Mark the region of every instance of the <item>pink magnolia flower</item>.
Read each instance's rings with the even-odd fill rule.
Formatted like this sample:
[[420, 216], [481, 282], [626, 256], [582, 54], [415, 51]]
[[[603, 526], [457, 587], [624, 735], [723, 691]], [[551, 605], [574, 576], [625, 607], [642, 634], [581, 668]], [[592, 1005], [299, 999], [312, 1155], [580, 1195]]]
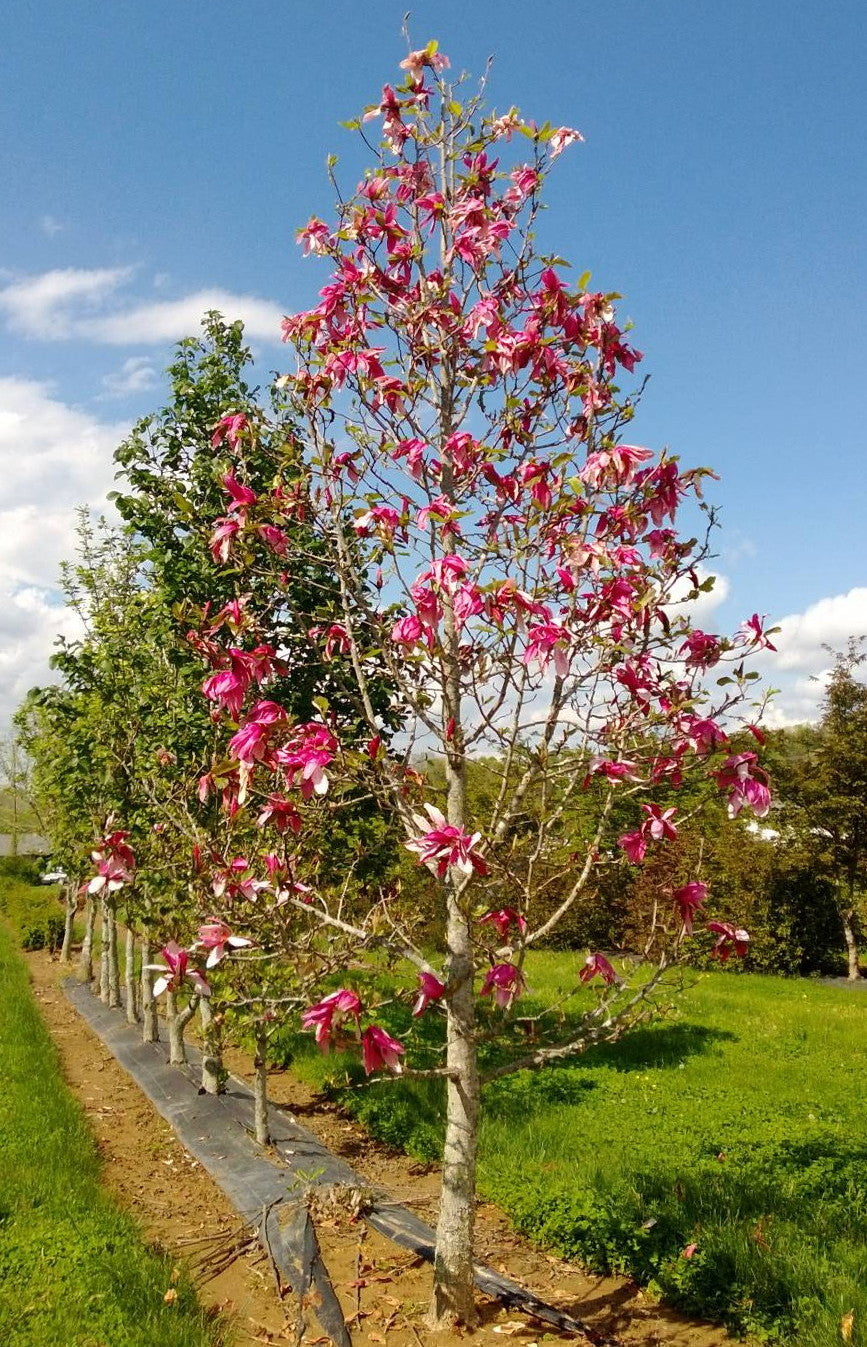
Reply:
[[218, 448], [225, 438], [232, 448], [236, 447], [241, 436], [250, 426], [247, 418], [243, 413], [227, 413], [217, 423], [211, 439], [212, 448]]
[[771, 801], [766, 772], [756, 766], [757, 756], [753, 751], [730, 756], [724, 763], [720, 770], [713, 774], [720, 789], [728, 791], [728, 812], [730, 817], [735, 817], [746, 804], [758, 818], [764, 817], [769, 812]]
[[693, 881], [673, 891], [672, 896], [680, 915], [686, 934], [692, 934], [694, 917], [696, 913], [706, 900], [709, 886], [699, 881]]
[[524, 990], [525, 982], [522, 972], [518, 967], [510, 963], [496, 964], [488, 970], [481, 991], [481, 995], [493, 995], [494, 1000], [501, 1009], [510, 1007], [515, 998]]
[[290, 829], [297, 835], [302, 829], [302, 819], [294, 803], [281, 795], [272, 793], [268, 795], [265, 804], [256, 821], [258, 827], [262, 828], [271, 823], [280, 834]]
[[571, 644], [571, 636], [566, 628], [551, 621], [529, 627], [527, 634], [527, 642], [523, 659], [526, 665], [536, 660], [544, 671], [552, 658], [557, 676], [565, 679], [569, 671], [569, 651]]
[[361, 1000], [354, 991], [342, 988], [328, 995], [302, 1013], [301, 1020], [302, 1026], [307, 1029], [314, 1029], [316, 1043], [325, 1053], [331, 1047], [334, 1035], [347, 1018], [352, 1017], [357, 1021], [361, 1011]]
[[325, 795], [329, 788], [329, 779], [325, 770], [334, 760], [338, 745], [336, 739], [326, 726], [316, 722], [310, 722], [296, 727], [292, 739], [274, 754], [275, 761], [284, 767], [288, 784], [292, 787], [296, 785], [296, 777], [303, 798], [308, 799], [313, 795]]
[[404, 1047], [379, 1026], [371, 1025], [363, 1032], [361, 1040], [364, 1070], [367, 1075], [383, 1068], [400, 1075], [402, 1068], [399, 1058], [405, 1051]]
[[435, 46], [429, 45], [428, 47], [410, 52], [406, 59], [400, 62], [400, 68], [407, 71], [410, 79], [416, 84], [423, 76], [423, 69], [428, 66], [437, 74], [450, 67], [450, 62], [448, 57], [437, 51]]
[[237, 510], [255, 504], [258, 499], [257, 494], [250, 488], [240, 483], [232, 473], [228, 473], [222, 479], [222, 484], [232, 500], [231, 510]]
[[623, 835], [618, 840], [618, 844], [625, 853], [632, 864], [641, 864], [646, 854], [647, 848], [647, 841], [642, 831], [636, 831]]
[[579, 980], [583, 983], [588, 983], [596, 976], [600, 976], [607, 985], [618, 983], [620, 979], [613, 966], [605, 956], [599, 953], [590, 953], [587, 958], [579, 974]]
[[[98, 860], [98, 872], [89, 882], [87, 886], [87, 892], [94, 895], [100, 893], [104, 890], [110, 893], [118, 891], [131, 879], [131, 874], [117, 857], [109, 856]], [[98, 853], [94, 853], [95, 860]]]
[[721, 962], [726, 962], [732, 953], [740, 957], [745, 956], [748, 951], [750, 940], [749, 934], [744, 930], [724, 921], [710, 921], [706, 923], [708, 930], [719, 936], [711, 952], [712, 957], [718, 957]]
[[225, 564], [230, 558], [234, 541], [241, 528], [241, 523], [238, 518], [227, 518], [218, 519], [213, 533], [209, 541], [209, 548], [215, 562]]
[[153, 996], [159, 996], [165, 991], [178, 991], [186, 979], [191, 982], [196, 995], [210, 996], [210, 986], [199, 970], [189, 965], [191, 951], [179, 947], [175, 941], [170, 941], [161, 951], [165, 964], [145, 965], [148, 969], [162, 974], [153, 984]]
[[419, 982], [419, 988], [412, 1012], [412, 1016], [420, 1016], [430, 1003], [439, 1001], [445, 993], [445, 985], [432, 973], [425, 971], [421, 971], [418, 978]]
[[418, 616], [412, 614], [397, 620], [394, 625], [391, 632], [391, 640], [397, 644], [410, 646], [418, 643], [424, 639], [425, 630], [429, 633], [429, 629], [423, 629], [421, 621]]
[[331, 234], [327, 225], [316, 217], [312, 217], [307, 226], [297, 231], [297, 239], [299, 243], [303, 243], [304, 256], [312, 254], [323, 255], [327, 253], [331, 240]]
[[676, 807], [671, 807], [663, 811], [657, 804], [643, 804], [641, 807], [646, 817], [641, 829], [645, 834], [654, 840], [674, 840], [677, 835], [677, 829], [671, 821], [676, 813]]
[[434, 863], [437, 876], [443, 878], [452, 866], [467, 877], [474, 872], [485, 875], [489, 868], [476, 849], [481, 839], [481, 833], [467, 834], [457, 827], [449, 824], [441, 811], [431, 804], [426, 804], [424, 807], [428, 817], [414, 815], [417, 826], [424, 829], [429, 822], [435, 825], [404, 844], [407, 849], [417, 853], [420, 864]]
[[563, 126], [557, 129], [550, 138], [549, 143], [550, 159], [558, 157], [560, 153], [571, 144], [584, 141], [583, 135], [575, 129]]
[[685, 656], [685, 662], [688, 666], [704, 670], [711, 668], [720, 658], [720, 646], [718, 637], [711, 635], [699, 630], [691, 631], [680, 648], [680, 654]]
[[515, 926], [522, 935], [527, 931], [527, 923], [524, 917], [511, 907], [505, 907], [498, 910], [491, 910], [478, 919], [480, 924], [490, 924], [494, 926], [501, 940], [507, 937], [511, 926]]
[[735, 637], [736, 644], [748, 645], [754, 648], [763, 648], [776, 652], [776, 648], [764, 633], [764, 617], [754, 613], [751, 617], [742, 623]]
[[208, 950], [206, 968], [211, 968], [215, 966], [234, 949], [249, 948], [255, 944], [252, 940], [232, 934], [231, 928], [221, 921], [215, 919], [200, 926], [198, 932], [199, 939], [191, 948]]

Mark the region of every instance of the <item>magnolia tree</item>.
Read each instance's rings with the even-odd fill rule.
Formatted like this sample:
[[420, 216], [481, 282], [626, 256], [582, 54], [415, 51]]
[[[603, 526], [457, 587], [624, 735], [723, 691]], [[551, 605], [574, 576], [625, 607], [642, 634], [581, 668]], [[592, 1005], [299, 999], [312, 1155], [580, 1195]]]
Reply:
[[[244, 875], [261, 874], [254, 900], [259, 924], [288, 907], [334, 951], [343, 940], [345, 984], [360, 950], [376, 942], [409, 961], [416, 1012], [444, 1016], [444, 1059], [427, 1072], [445, 1078], [446, 1124], [431, 1323], [473, 1319], [473, 1210], [481, 1086], [495, 1075], [565, 1059], [650, 1014], [655, 990], [705, 910], [708, 891], [699, 874], [685, 875], [655, 912], [646, 951], [652, 964], [626, 980], [599, 950], [575, 964], [576, 1014], [534, 1023], [532, 1041], [483, 1073], [479, 1049], [505, 1028], [525, 987], [525, 959], [589, 893], [602, 904], [613, 866], [639, 866], [696, 820], [703, 793], [724, 792], [731, 812], [768, 810], [768, 788], [753, 751], [727, 750], [727, 736], [752, 686], [742, 657], [768, 641], [755, 614], [731, 639], [699, 630], [690, 621], [691, 605], [711, 583], [703, 569], [712, 514], [700, 501], [708, 472], [627, 439], [635, 403], [617, 384], [642, 359], [617, 321], [612, 297], [569, 279], [562, 258], [540, 255], [534, 232], [546, 177], [580, 133], [485, 111], [480, 93], [462, 101], [462, 82], [449, 84], [449, 62], [433, 43], [402, 61], [403, 79], [352, 125], [363, 135], [381, 129], [381, 157], [329, 222], [312, 219], [300, 240], [331, 272], [316, 306], [283, 322], [293, 364], [278, 381], [298, 434], [273, 454], [273, 488], [254, 490], [244, 480], [244, 460], [259, 449], [256, 426], [240, 413], [223, 416], [213, 438], [232, 463], [225, 514], [214, 526], [213, 551], [244, 579], [244, 553], [254, 536], [287, 557], [288, 529], [303, 517], [330, 551], [339, 585], [340, 613], [309, 631], [311, 662], [340, 661], [352, 676], [352, 722], [322, 694], [313, 720], [300, 721], [270, 691], [271, 667], [258, 653], [255, 623], [235, 623], [231, 660], [213, 634], [200, 646], [215, 665], [204, 690], [232, 734], [210, 778], [233, 816], [256, 810], [263, 843], [242, 858]], [[441, 959], [416, 946], [398, 899], [381, 892], [367, 919], [347, 914], [312, 872], [317, 831], [332, 824], [351, 785], [401, 822], [407, 849], [438, 885], [445, 936]], [[322, 1046], [355, 1037], [368, 1072], [405, 1067], [405, 1045], [369, 1018], [357, 990], [342, 984], [311, 1005], [303, 1018]], [[384, 669], [403, 732], [388, 747], [382, 709], [371, 694], [371, 671]], [[490, 775], [486, 816], [468, 816], [467, 771], [471, 758]], [[708, 921], [721, 958], [746, 951], [748, 935], [727, 923]], [[421, 754], [436, 755], [444, 773], [441, 793], [413, 767]], [[683, 507], [703, 523], [700, 541], [677, 530]], [[568, 824], [578, 803], [592, 824], [577, 834]], [[227, 901], [216, 915], [236, 928], [240, 913]]]

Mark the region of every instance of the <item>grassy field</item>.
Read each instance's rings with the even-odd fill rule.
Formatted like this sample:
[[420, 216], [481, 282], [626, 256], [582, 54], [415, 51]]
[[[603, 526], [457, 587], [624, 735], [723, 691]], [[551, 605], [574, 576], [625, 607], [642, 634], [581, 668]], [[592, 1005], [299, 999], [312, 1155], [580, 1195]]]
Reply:
[[211, 1347], [224, 1340], [217, 1325], [207, 1320], [189, 1288], [181, 1284], [175, 1304], [163, 1303], [173, 1271], [171, 1261], [144, 1246], [135, 1223], [116, 1208], [99, 1186], [99, 1158], [84, 1115], [60, 1078], [55, 1052], [30, 994], [26, 968], [13, 947], [8, 930], [0, 924], [0, 1079], [4, 1084], [0, 1096], [0, 1341], [4, 1347], [175, 1347]]
[[[758, 1341], [825, 1347], [840, 1343], [843, 1318], [854, 1311], [850, 1342], [867, 1345], [867, 1126], [862, 1088], [867, 1060], [867, 993], [761, 976], [695, 973], [667, 1020], [565, 1066], [508, 1077], [487, 1087], [479, 1187], [508, 1211], [518, 1227], [545, 1244], [598, 1270], [616, 1269], [632, 1274], [684, 1308], [720, 1321]], [[428, 1159], [438, 1154], [441, 1106], [435, 1082], [389, 1082], [342, 1097], [376, 1136]], [[555, 1000], [577, 955], [545, 953], [530, 958], [528, 1007]], [[322, 1084], [358, 1069], [340, 1057], [324, 1058], [294, 1035], [283, 1043], [299, 1074]], [[392, 1005], [379, 1017], [399, 1034], [411, 1032], [407, 1011]]]

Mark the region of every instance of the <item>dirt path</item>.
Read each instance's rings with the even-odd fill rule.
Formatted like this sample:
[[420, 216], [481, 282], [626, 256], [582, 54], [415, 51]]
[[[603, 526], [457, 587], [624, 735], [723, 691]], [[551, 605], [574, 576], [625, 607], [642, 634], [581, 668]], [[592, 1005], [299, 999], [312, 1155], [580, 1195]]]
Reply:
[[[170, 1129], [67, 1002], [58, 984], [67, 971], [43, 952], [28, 956], [36, 997], [59, 1050], [65, 1078], [86, 1109], [103, 1158], [105, 1183], [126, 1208], [133, 1210], [149, 1236], [181, 1260], [197, 1261], [229, 1248], [238, 1234], [238, 1216], [212, 1180], [176, 1141]], [[535, 1248], [513, 1233], [505, 1216], [490, 1203], [479, 1206], [479, 1258], [530, 1287], [541, 1296], [624, 1343], [681, 1347], [721, 1347], [731, 1341], [723, 1331], [687, 1320], [652, 1303], [636, 1286], [622, 1279], [595, 1278]], [[317, 1226], [324, 1257], [347, 1315], [359, 1315], [352, 1327], [354, 1341], [400, 1347], [454, 1347], [468, 1335], [427, 1335], [422, 1323], [431, 1285], [431, 1268], [339, 1211], [320, 1213]], [[287, 1073], [274, 1072], [269, 1089], [274, 1101], [290, 1104], [293, 1112], [337, 1154], [428, 1220], [434, 1220], [439, 1177], [434, 1166], [423, 1166], [371, 1143], [360, 1128], [332, 1106], [325, 1105]], [[253, 1249], [207, 1281], [198, 1273], [202, 1303], [236, 1315], [238, 1347], [294, 1341], [295, 1306], [280, 1307], [266, 1260]], [[474, 1340], [492, 1344], [512, 1336], [525, 1346], [559, 1336], [481, 1300], [481, 1326]], [[233, 1053], [227, 1063], [235, 1074], [249, 1077], [249, 1061]], [[304, 1342], [325, 1343], [312, 1320]]]

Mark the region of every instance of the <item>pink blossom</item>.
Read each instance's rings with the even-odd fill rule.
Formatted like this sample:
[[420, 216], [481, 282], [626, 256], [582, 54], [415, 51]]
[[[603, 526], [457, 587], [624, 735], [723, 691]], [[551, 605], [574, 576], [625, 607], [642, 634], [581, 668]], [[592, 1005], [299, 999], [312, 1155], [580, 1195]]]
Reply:
[[719, 771], [713, 774], [720, 789], [728, 791], [728, 812], [730, 817], [735, 817], [746, 804], [758, 818], [766, 816], [770, 809], [771, 799], [766, 773], [757, 766], [757, 755], [753, 752], [745, 752], [726, 759]]
[[410, 646], [417, 643], [423, 639], [423, 628], [419, 617], [415, 615], [408, 615], [396, 621], [391, 632], [391, 640], [397, 644]]
[[421, 971], [418, 976], [419, 988], [412, 1012], [412, 1016], [420, 1016], [430, 1003], [438, 1001], [442, 998], [445, 992], [445, 985], [433, 974], [426, 971]]
[[297, 835], [302, 829], [302, 819], [295, 805], [289, 800], [277, 794], [268, 794], [265, 804], [256, 821], [258, 827], [262, 828], [271, 823], [281, 835], [289, 828]]
[[707, 922], [707, 929], [719, 936], [711, 952], [712, 957], [718, 957], [721, 962], [726, 962], [733, 952], [738, 957], [744, 957], [748, 951], [750, 940], [748, 932], [729, 923], [715, 920]]
[[302, 798], [309, 799], [313, 794], [325, 795], [329, 787], [329, 780], [325, 769], [333, 762], [338, 746], [334, 735], [323, 725], [315, 722], [295, 726], [292, 737], [286, 745], [275, 752], [275, 761], [285, 769], [288, 785], [294, 786], [298, 777]]
[[405, 1052], [404, 1047], [379, 1026], [371, 1025], [364, 1032], [361, 1039], [364, 1070], [367, 1075], [384, 1068], [395, 1074], [400, 1074], [402, 1069], [399, 1056]]
[[215, 521], [216, 526], [209, 541], [209, 548], [215, 562], [225, 564], [230, 558], [234, 541], [241, 528], [241, 521], [236, 518], [225, 517]]
[[258, 499], [257, 494], [250, 488], [239, 482], [231, 472], [222, 477], [222, 484], [233, 501], [230, 509], [234, 510], [255, 504]]
[[247, 417], [241, 413], [227, 413], [217, 423], [212, 436], [211, 442], [212, 448], [218, 448], [225, 438], [232, 448], [236, 448], [241, 435], [250, 427]]
[[287, 556], [289, 541], [283, 530], [276, 526], [267, 524], [259, 524], [257, 528], [257, 533], [270, 550], [279, 556]]
[[692, 934], [695, 915], [707, 899], [708, 886], [700, 881], [693, 881], [673, 891], [672, 896], [681, 918], [686, 934]]
[[252, 947], [254, 943], [252, 940], [234, 935], [229, 927], [221, 921], [215, 919], [200, 926], [198, 932], [199, 939], [192, 948], [209, 950], [205, 968], [211, 968], [217, 965], [231, 950]]
[[514, 1000], [524, 990], [525, 982], [521, 969], [510, 963], [496, 964], [487, 971], [481, 990], [481, 995], [493, 995], [494, 1000], [499, 1008], [509, 1008]]
[[680, 654], [686, 656], [685, 662], [688, 666], [704, 670], [711, 668], [717, 663], [720, 657], [720, 649], [719, 638], [699, 630], [695, 630], [690, 632], [680, 649]]
[[476, 849], [481, 839], [481, 834], [477, 832], [470, 835], [454, 825], [450, 825], [441, 811], [431, 804], [425, 804], [428, 820], [421, 815], [415, 815], [415, 824], [424, 830], [430, 821], [435, 825], [404, 844], [406, 848], [416, 853], [420, 864], [435, 863], [435, 871], [438, 877], [444, 878], [450, 868], [454, 868], [467, 877], [474, 872], [485, 875], [489, 869]]
[[349, 989], [339, 989], [325, 997], [302, 1013], [301, 1020], [302, 1026], [307, 1029], [314, 1028], [317, 1045], [326, 1053], [331, 1047], [334, 1035], [348, 1017], [353, 1017], [357, 1022], [361, 1009], [361, 1002], [357, 994]]
[[763, 625], [766, 618], [755, 613], [742, 623], [735, 637], [735, 643], [741, 645], [748, 645], [752, 648], [763, 648], [776, 652], [776, 648], [765, 634]]
[[159, 996], [165, 991], [178, 991], [186, 978], [190, 981], [196, 994], [206, 997], [210, 995], [210, 987], [203, 975], [196, 969], [189, 966], [190, 955], [191, 951], [180, 948], [175, 941], [170, 941], [161, 951], [165, 964], [145, 965], [148, 969], [162, 974], [153, 984], [153, 996]]
[[418, 82], [422, 77], [423, 68], [429, 67], [437, 74], [450, 67], [450, 62], [448, 57], [437, 51], [435, 44], [429, 44], [429, 46], [423, 49], [411, 51], [406, 59], [400, 62], [400, 68], [407, 71], [410, 79], [414, 82]]
[[584, 138], [582, 134], [575, 129], [563, 126], [557, 129], [550, 138], [549, 143], [550, 159], [555, 159], [566, 148], [570, 145], [577, 142], [583, 142]]
[[642, 829], [645, 835], [657, 841], [664, 840], [673, 840], [677, 835], [677, 829], [672, 820], [677, 811], [674, 806], [663, 811], [657, 804], [642, 804], [641, 808], [646, 816]]
[[316, 254], [321, 255], [327, 254], [331, 239], [331, 235], [327, 225], [316, 217], [312, 217], [306, 226], [298, 231], [297, 236], [298, 241], [303, 243], [303, 249], [304, 255]]
[[496, 930], [500, 939], [504, 940], [508, 935], [510, 927], [514, 925], [522, 935], [527, 932], [527, 923], [525, 918], [514, 909], [510, 907], [505, 907], [498, 910], [491, 910], [478, 919], [480, 924], [491, 924]]
[[571, 644], [571, 635], [565, 627], [552, 622], [546, 622], [529, 628], [527, 634], [527, 642], [523, 658], [525, 665], [535, 661], [545, 670], [552, 658], [557, 676], [564, 679], [569, 673], [569, 652]]
[[579, 974], [579, 978], [582, 983], [589, 983], [595, 976], [599, 975], [608, 986], [621, 981], [613, 966], [605, 956], [599, 953], [590, 953], [587, 958]]
[[647, 848], [647, 841], [642, 831], [636, 831], [622, 836], [618, 839], [618, 844], [626, 854], [630, 862], [634, 864], [641, 864], [646, 854]]

